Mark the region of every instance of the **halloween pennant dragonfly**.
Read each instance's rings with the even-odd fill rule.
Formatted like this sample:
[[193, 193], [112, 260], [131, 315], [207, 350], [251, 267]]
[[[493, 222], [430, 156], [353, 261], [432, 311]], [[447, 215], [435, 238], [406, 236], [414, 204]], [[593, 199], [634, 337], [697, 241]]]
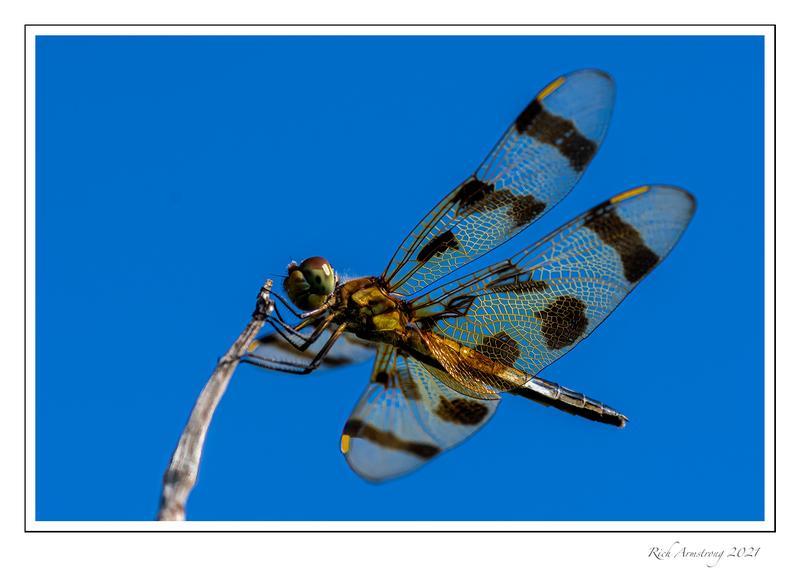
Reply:
[[420, 222], [404, 240], [381, 275], [342, 281], [323, 257], [313, 257], [290, 265], [283, 286], [290, 301], [275, 295], [301, 322], [291, 326], [278, 313], [268, 319], [275, 331], [253, 343], [242, 360], [265, 368], [305, 374], [317, 369], [375, 357], [369, 382], [343, 429], [340, 448], [352, 469], [365, 479], [379, 481], [408, 473], [474, 434], [497, 410], [501, 393], [510, 393], [598, 422], [623, 427], [628, 418], [607, 405], [536, 375], [588, 336], [671, 250], [690, 221], [696, 204], [689, 193], [671, 186], [642, 186], [617, 195], [566, 223], [537, 243], [510, 258], [446, 282], [438, 281], [517, 234], [559, 202], [575, 185], [605, 137], [614, 99], [614, 83], [607, 74], [594, 70], [582, 70], [560, 77], [545, 87], [514, 121], [478, 169], [444, 198]]

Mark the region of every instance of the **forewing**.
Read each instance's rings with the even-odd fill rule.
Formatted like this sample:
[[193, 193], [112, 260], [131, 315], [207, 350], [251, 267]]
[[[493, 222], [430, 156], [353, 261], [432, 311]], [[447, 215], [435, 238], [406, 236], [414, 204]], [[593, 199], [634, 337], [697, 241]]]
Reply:
[[542, 90], [509, 128], [475, 173], [449, 194], [420, 222], [399, 247], [383, 275], [391, 291], [404, 295], [414, 294], [473, 259], [500, 245], [529, 225], [563, 198], [577, 182], [603, 139], [610, 119], [614, 96], [614, 82], [605, 73], [593, 70], [581, 70], [559, 78]]
[[496, 361], [534, 375], [571, 349], [595, 329], [639, 282], [666, 256], [682, 234], [694, 212], [694, 198], [684, 191], [671, 186], [640, 187], [620, 194], [571, 221], [541, 242], [510, 259], [449, 283], [415, 300], [413, 306], [420, 323], [438, 336], [467, 346]]
[[394, 347], [381, 344], [369, 383], [345, 425], [341, 440], [341, 449], [350, 467], [363, 478], [377, 482], [406, 474], [418, 468], [442, 452], [455, 446], [473, 434], [491, 418], [499, 402], [469, 398], [455, 392], [440, 382], [419, 362], [402, 354]]

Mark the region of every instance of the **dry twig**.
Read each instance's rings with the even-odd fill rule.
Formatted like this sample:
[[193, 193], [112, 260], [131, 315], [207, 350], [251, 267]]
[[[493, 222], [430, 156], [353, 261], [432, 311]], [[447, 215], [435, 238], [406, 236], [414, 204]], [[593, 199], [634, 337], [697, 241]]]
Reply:
[[273, 304], [269, 298], [273, 281], [267, 280], [261, 289], [251, 320], [224, 356], [220, 358], [215, 369], [196, 402], [163, 478], [163, 484], [158, 516], [158, 520], [185, 520], [185, 507], [190, 492], [195, 484], [206, 434], [215, 410], [242, 356], [263, 326], [267, 316], [272, 312]]

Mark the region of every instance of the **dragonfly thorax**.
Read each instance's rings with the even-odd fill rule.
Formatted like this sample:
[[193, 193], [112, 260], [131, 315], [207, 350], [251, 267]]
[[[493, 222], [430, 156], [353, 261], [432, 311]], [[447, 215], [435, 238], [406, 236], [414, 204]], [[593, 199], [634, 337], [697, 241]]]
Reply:
[[[376, 339], [383, 341], [386, 337], [385, 332], [404, 333], [407, 320], [407, 316], [401, 301], [387, 293], [381, 285], [378, 278], [360, 278], [348, 282], [342, 285], [339, 291], [338, 298], [342, 305], [342, 317], [348, 325], [350, 330], [369, 339]], [[377, 338], [377, 333], [385, 333]]]

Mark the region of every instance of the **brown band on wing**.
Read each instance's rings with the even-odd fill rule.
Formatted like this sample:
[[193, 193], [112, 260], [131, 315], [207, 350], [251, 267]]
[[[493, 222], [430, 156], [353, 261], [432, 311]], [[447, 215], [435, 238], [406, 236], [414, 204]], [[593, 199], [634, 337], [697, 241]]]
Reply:
[[501, 363], [507, 366], [513, 366], [521, 355], [519, 344], [505, 332], [501, 331], [493, 335], [483, 338], [481, 343], [475, 347], [475, 350], [490, 359]]
[[455, 398], [451, 400], [443, 396], [440, 396], [438, 405], [434, 413], [440, 418], [445, 421], [457, 424], [475, 426], [484, 420], [488, 414], [489, 410], [485, 405], [479, 402], [465, 398]]
[[562, 155], [566, 157], [573, 169], [578, 172], [582, 171], [593, 157], [597, 149], [597, 144], [580, 133], [574, 122], [550, 113], [544, 108], [539, 100], [535, 98], [518, 117], [515, 123], [516, 130], [520, 133], [524, 133], [543, 143], [556, 147]]
[[[297, 350], [287, 342], [284, 338], [279, 336], [274, 332], [267, 335], [256, 340], [259, 344], [266, 345], [273, 345], [277, 348], [280, 348], [288, 350]], [[301, 351], [297, 351], [298, 353]]]
[[399, 438], [390, 432], [381, 430], [358, 419], [351, 419], [346, 422], [343, 432], [343, 434], [351, 437], [364, 439], [374, 443], [384, 448], [407, 452], [423, 459], [429, 459], [435, 456], [440, 452], [440, 448], [434, 445], [417, 442], [406, 441]]
[[328, 354], [323, 358], [322, 363], [329, 366], [334, 367], [346, 365], [353, 362], [352, 358], [338, 357], [333, 354]]
[[544, 310], [534, 312], [534, 316], [541, 321], [541, 330], [547, 345], [551, 349], [561, 349], [574, 343], [583, 335], [588, 325], [588, 319], [585, 314], [586, 306], [585, 302], [573, 296], [559, 296], [548, 304]]
[[603, 242], [613, 248], [618, 254], [622, 262], [624, 274], [627, 280], [632, 283], [636, 282], [649, 272], [659, 261], [659, 257], [646, 245], [637, 229], [626, 222], [613, 210], [608, 210], [606, 204], [587, 219], [584, 226], [596, 233]]
[[492, 211], [504, 206], [509, 206], [509, 215], [517, 228], [527, 225], [542, 213], [546, 207], [545, 203], [538, 200], [531, 195], [516, 195], [506, 189], [496, 190], [494, 184], [484, 182], [473, 176], [464, 183], [455, 195], [454, 200], [458, 206], [456, 215], [464, 215], [473, 210], [478, 213]]
[[457, 249], [460, 247], [457, 239], [450, 229], [434, 238], [421, 249], [417, 257], [417, 261], [424, 263], [428, 261], [436, 255], [443, 253], [449, 249]]
[[537, 218], [546, 208], [546, 204], [529, 195], [514, 195], [511, 191], [504, 189], [496, 191], [492, 196], [492, 206], [509, 205], [509, 215], [512, 219], [516, 227], [520, 227], [525, 226]]
[[[497, 284], [489, 284], [488, 289], [495, 293], [513, 293], [522, 295], [523, 294], [543, 292], [548, 289], [548, 283], [542, 280], [528, 280], [519, 282], [515, 282], [511, 278], [512, 282]], [[504, 279], [507, 281], [510, 279]]]
[[481, 202], [490, 194], [494, 191], [494, 185], [480, 180], [473, 176], [466, 181], [459, 189], [454, 198], [454, 202], [458, 204], [456, 214], [459, 215], [468, 211]]

